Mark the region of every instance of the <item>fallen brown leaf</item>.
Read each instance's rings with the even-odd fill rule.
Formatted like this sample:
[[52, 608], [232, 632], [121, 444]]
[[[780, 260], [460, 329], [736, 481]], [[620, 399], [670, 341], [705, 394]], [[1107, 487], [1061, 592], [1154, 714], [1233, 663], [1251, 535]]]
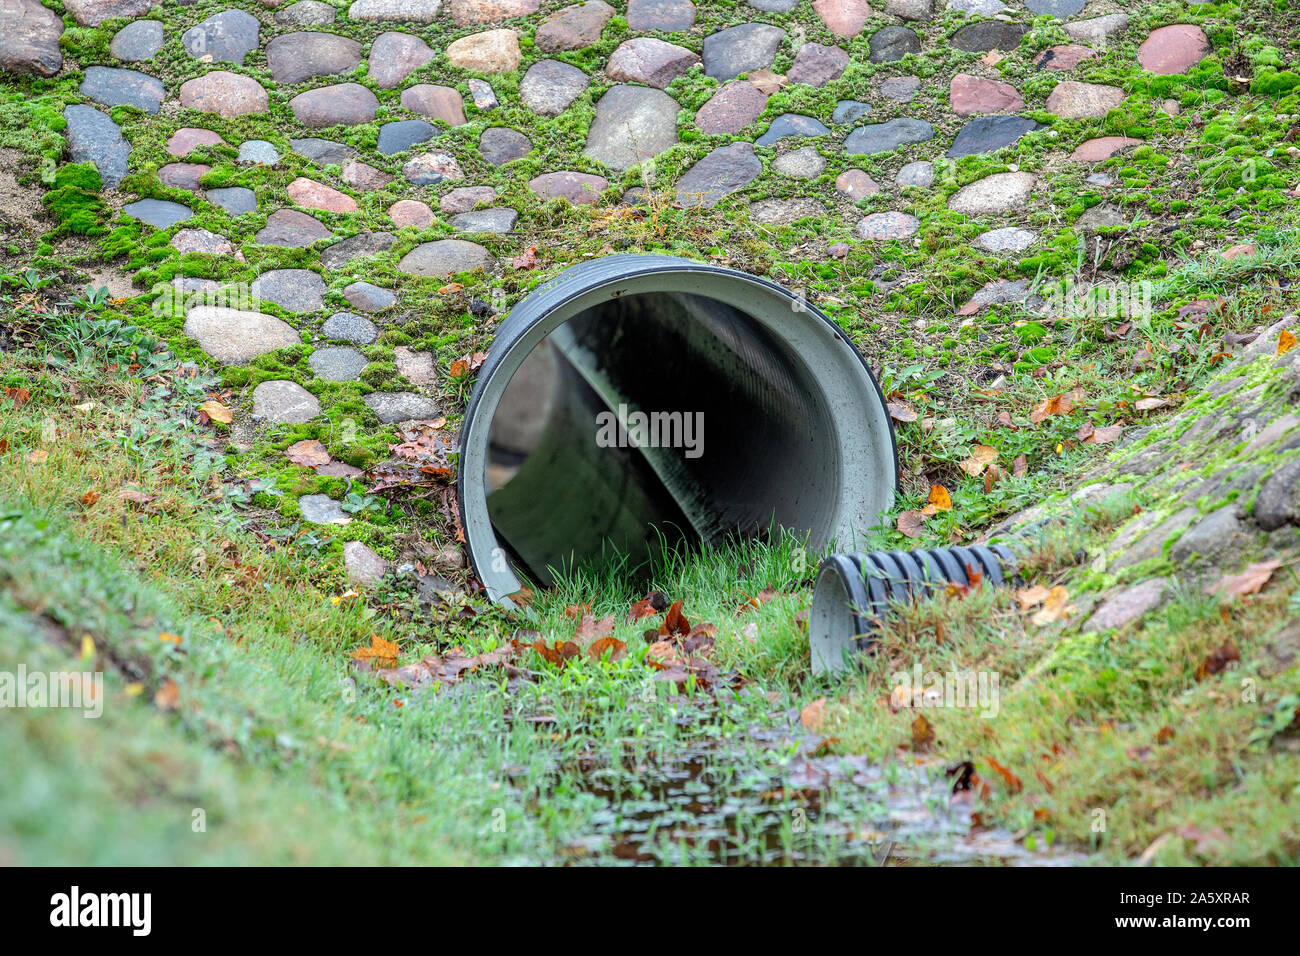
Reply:
[[291, 462], [298, 465], [308, 467], [314, 467], [328, 464], [331, 459], [329, 452], [319, 440], [313, 439], [308, 439], [297, 442], [285, 449], [284, 456]]
[[921, 511], [911, 510], [904, 510], [899, 514], [896, 524], [897, 530], [908, 538], [915, 539], [919, 537], [921, 533], [925, 517]]
[[820, 733], [825, 721], [826, 698], [822, 697], [815, 700], [802, 709], [800, 717], [801, 723], [805, 729], [812, 733]]
[[1225, 670], [1230, 664], [1241, 660], [1240, 653], [1236, 647], [1229, 642], [1210, 653], [1197, 667], [1196, 678], [1198, 682]]
[[1237, 574], [1225, 574], [1216, 582], [1205, 589], [1206, 593], [1221, 592], [1229, 598], [1242, 597], [1259, 593], [1282, 563], [1280, 559], [1272, 559], [1267, 561], [1251, 564], [1243, 571]]
[[233, 420], [233, 412], [218, 401], [214, 400], [207, 400], [199, 406], [199, 411], [207, 415], [209, 420], [223, 424], [230, 424]]

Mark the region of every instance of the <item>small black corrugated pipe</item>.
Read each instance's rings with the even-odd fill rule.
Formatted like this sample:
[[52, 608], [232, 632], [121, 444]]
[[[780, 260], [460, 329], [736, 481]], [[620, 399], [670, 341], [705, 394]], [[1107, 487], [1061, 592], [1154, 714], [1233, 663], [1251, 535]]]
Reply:
[[808, 623], [813, 673], [848, 669], [858, 653], [870, 644], [872, 632], [891, 604], [905, 601], [938, 585], [969, 585], [971, 573], [979, 572], [983, 579], [999, 586], [1007, 580], [1017, 560], [1005, 545], [939, 548], [925, 550], [832, 554], [820, 564]]

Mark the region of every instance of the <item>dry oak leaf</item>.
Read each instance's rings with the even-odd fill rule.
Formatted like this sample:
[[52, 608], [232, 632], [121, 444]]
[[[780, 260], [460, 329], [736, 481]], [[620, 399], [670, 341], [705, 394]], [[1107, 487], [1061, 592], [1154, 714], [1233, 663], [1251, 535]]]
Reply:
[[925, 516], [922, 511], [906, 510], [899, 514], [896, 524], [897, 530], [909, 538], [914, 539], [920, 536]]
[[161, 710], [168, 711], [175, 710], [179, 705], [179, 688], [173, 679], [167, 678], [159, 687], [154, 696], [154, 704]]
[[933, 484], [930, 489], [926, 506], [922, 510], [922, 515], [931, 516], [941, 511], [952, 511], [952, 502], [949, 492], [943, 485]]
[[1076, 390], [1069, 393], [1064, 393], [1047, 399], [1032, 409], [1030, 417], [1032, 423], [1039, 424], [1048, 417], [1069, 414], [1082, 399], [1082, 391]]
[[611, 651], [609, 658], [610, 662], [618, 660], [626, 654], [627, 644], [623, 641], [606, 635], [594, 641], [587, 649], [588, 656], [594, 661], [599, 661], [606, 651]]
[[208, 400], [201, 404], [198, 410], [207, 415], [209, 420], [223, 424], [231, 424], [233, 420], [233, 412], [218, 401], [214, 400]]
[[918, 713], [911, 726], [912, 746], [914, 750], [926, 749], [935, 739], [935, 732], [933, 726], [924, 715]]
[[916, 421], [919, 415], [912, 406], [903, 402], [891, 402], [887, 404], [888, 413], [893, 420], [904, 423]]
[[1252, 564], [1239, 574], [1225, 574], [1219, 581], [1205, 588], [1206, 593], [1222, 592], [1226, 596], [1232, 598], [1256, 594], [1265, 586], [1282, 563], [1280, 559], [1271, 560]]
[[823, 697], [815, 700], [802, 709], [800, 717], [801, 723], [805, 729], [812, 733], [819, 733], [824, 725], [827, 699]]
[[612, 633], [616, 624], [615, 616], [611, 615], [597, 621], [589, 611], [584, 611], [581, 615], [572, 640], [580, 646], [585, 647], [601, 639], [609, 637]]
[[371, 646], [357, 648], [351, 656], [354, 660], [363, 661], [372, 661], [377, 665], [390, 667], [395, 666], [399, 651], [398, 643], [390, 641], [374, 633], [371, 637]]
[[329, 452], [319, 440], [313, 439], [299, 441], [285, 449], [284, 456], [291, 462], [298, 465], [309, 467], [314, 467], [328, 464], [331, 459]]
[[671, 605], [659, 629], [659, 634], [667, 636], [678, 635], [685, 636], [690, 635], [691, 627], [689, 622], [682, 613], [683, 601], [679, 600]]
[[750, 72], [747, 76], [748, 81], [766, 95], [771, 96], [790, 83], [785, 75], [778, 74], [768, 68]]
[[1019, 778], [1006, 767], [1002, 765], [995, 759], [987, 756], [986, 760], [993, 769], [1004, 781], [1013, 793], [1019, 793], [1022, 789], [1022, 784]]
[[1073, 606], [1068, 604], [1069, 596], [1068, 590], [1063, 585], [1055, 585], [1050, 589], [1041, 609], [1031, 619], [1036, 626], [1043, 626], [1069, 616], [1074, 610]]
[[1090, 432], [1087, 436], [1082, 436], [1085, 443], [1096, 444], [1106, 444], [1116, 441], [1121, 435], [1123, 430], [1123, 426], [1117, 425], [1111, 425], [1100, 428], [1091, 428]]
[[1241, 660], [1239, 650], [1231, 643], [1225, 643], [1224, 645], [1210, 653], [1198, 667], [1196, 673], [1196, 680], [1200, 681], [1223, 671], [1230, 664]]
[[997, 459], [997, 450], [991, 446], [980, 444], [971, 445], [971, 456], [960, 462], [959, 466], [964, 472], [972, 477], [977, 477], [983, 472], [985, 468]]

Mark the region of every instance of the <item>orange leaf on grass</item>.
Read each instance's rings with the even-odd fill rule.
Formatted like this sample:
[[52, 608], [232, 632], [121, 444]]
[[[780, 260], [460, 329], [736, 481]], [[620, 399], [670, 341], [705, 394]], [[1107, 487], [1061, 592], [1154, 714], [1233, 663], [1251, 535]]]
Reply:
[[396, 665], [399, 650], [398, 643], [390, 641], [374, 633], [371, 637], [371, 646], [357, 648], [351, 656], [354, 660], [372, 662], [377, 665], [391, 667]]
[[1001, 764], [995, 759], [987, 756], [986, 760], [993, 769], [1001, 777], [1008, 787], [1014, 793], [1019, 793], [1022, 789], [1022, 784], [1019, 778], [1006, 767]]
[[690, 634], [691, 627], [689, 622], [682, 613], [683, 601], [679, 600], [671, 605], [659, 629], [659, 633], [666, 636], [677, 635], [685, 636]]
[[1064, 393], [1047, 399], [1032, 409], [1030, 419], [1034, 424], [1038, 424], [1049, 417], [1068, 414], [1076, 408], [1077, 401], [1081, 399], [1081, 395], [1077, 390], [1070, 393]]
[[935, 740], [935, 731], [932, 725], [924, 715], [918, 714], [914, 720], [911, 727], [912, 746], [913, 750], [923, 750], [930, 746]]
[[959, 463], [959, 467], [967, 474], [973, 477], [977, 477], [991, 464], [997, 459], [998, 453], [996, 449], [991, 446], [980, 444], [971, 445], [971, 453], [969, 457]]
[[922, 510], [922, 515], [931, 516], [941, 511], [952, 511], [952, 504], [951, 497], [947, 489], [943, 485], [932, 484], [926, 505]]
[[825, 718], [826, 698], [822, 697], [815, 700], [802, 709], [800, 717], [801, 722], [805, 729], [812, 733], [819, 733], [824, 725]]

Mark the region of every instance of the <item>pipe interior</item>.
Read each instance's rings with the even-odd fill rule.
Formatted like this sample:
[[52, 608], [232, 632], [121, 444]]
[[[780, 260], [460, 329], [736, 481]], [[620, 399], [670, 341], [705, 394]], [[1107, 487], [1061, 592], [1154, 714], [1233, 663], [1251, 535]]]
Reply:
[[826, 394], [806, 361], [754, 316], [713, 298], [681, 292], [648, 292], [608, 298], [557, 327], [530, 352], [503, 391], [492, 420], [484, 478], [490, 521], [510, 560], [534, 582], [551, 585], [555, 571], [577, 564], [595, 564], [624, 553], [633, 567], [643, 565], [661, 543], [716, 544], [730, 535], [762, 535], [775, 525], [811, 535], [815, 543], [833, 536], [841, 469], [840, 441]]

